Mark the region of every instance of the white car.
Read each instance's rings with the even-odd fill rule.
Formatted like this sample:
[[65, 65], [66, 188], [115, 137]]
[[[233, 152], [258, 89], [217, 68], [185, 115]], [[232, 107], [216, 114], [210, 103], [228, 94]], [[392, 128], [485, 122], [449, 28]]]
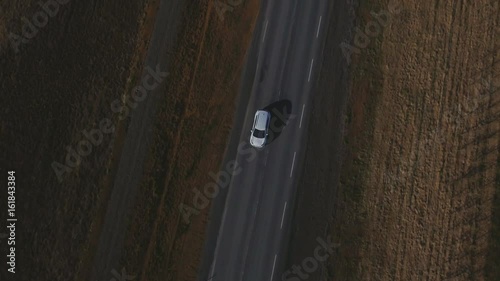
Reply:
[[263, 148], [266, 144], [268, 135], [268, 131], [271, 115], [268, 111], [262, 110], [258, 110], [255, 114], [253, 126], [251, 130], [250, 143], [253, 146], [257, 148]]

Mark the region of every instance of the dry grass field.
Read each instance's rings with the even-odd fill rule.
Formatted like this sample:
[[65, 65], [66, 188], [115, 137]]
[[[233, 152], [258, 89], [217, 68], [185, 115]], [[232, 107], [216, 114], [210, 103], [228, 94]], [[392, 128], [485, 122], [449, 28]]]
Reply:
[[[310, 137], [291, 244], [309, 247], [314, 235], [325, 229], [341, 246], [321, 274], [328, 280], [500, 280], [500, 89], [500, 3], [496, 0], [453, 1], [429, 0], [390, 0], [398, 3], [401, 10], [392, 16], [388, 24], [352, 57], [348, 78], [330, 75], [342, 73], [337, 55], [343, 34], [328, 39], [323, 72], [310, 123]], [[66, 146], [73, 145], [102, 118], [111, 116], [109, 104], [128, 91], [140, 73], [158, 1], [69, 1], [17, 53], [10, 47], [9, 32], [21, 33], [24, 18], [31, 18], [40, 8], [35, 1], [3, 1], [0, 5], [0, 105], [0, 148], [4, 153], [0, 158], [1, 167], [16, 168], [18, 177], [18, 213], [24, 219], [17, 230], [19, 263], [25, 268], [17, 277], [21, 280], [84, 280], [90, 267], [112, 182], [127, 123], [114, 120], [117, 130], [60, 183], [51, 166], [52, 161], [64, 162]], [[208, 217], [209, 206], [185, 224], [178, 209], [179, 203], [192, 204], [193, 189], [212, 181], [207, 172], [218, 170], [227, 144], [246, 49], [249, 45], [258, 11], [258, 1], [245, 1], [220, 19], [211, 0], [189, 2], [184, 12], [178, 45], [174, 53], [164, 103], [160, 104], [152, 143], [144, 170], [145, 176], [131, 217], [121, 264], [139, 280], [194, 280], [199, 266]], [[372, 13], [388, 7], [388, 0], [361, 0], [357, 4], [355, 25], [361, 30], [375, 20]], [[335, 92], [345, 88], [349, 93], [348, 101], [341, 100]], [[292, 254], [302, 259], [301, 250], [292, 247]], [[337, 118], [345, 118], [345, 124], [335, 126]]]
[[[490, 0], [466, 1], [449, 1], [429, 0], [423, 1], [397, 0], [402, 12], [391, 17], [392, 22], [353, 58], [352, 75], [345, 141], [346, 151], [331, 232], [341, 240], [348, 241], [332, 259], [330, 271], [333, 280], [500, 280], [499, 238], [500, 146], [500, 7], [499, 2]], [[370, 12], [388, 8], [388, 1], [361, 1], [357, 14], [357, 26], [363, 30], [368, 23], [374, 19]]]

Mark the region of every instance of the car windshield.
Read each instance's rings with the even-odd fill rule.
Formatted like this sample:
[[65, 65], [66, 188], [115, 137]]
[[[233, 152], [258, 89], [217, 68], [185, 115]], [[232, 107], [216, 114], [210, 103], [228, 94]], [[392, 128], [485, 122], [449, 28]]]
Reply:
[[257, 138], [264, 138], [265, 136], [265, 131], [263, 131], [255, 129], [253, 133], [253, 136]]

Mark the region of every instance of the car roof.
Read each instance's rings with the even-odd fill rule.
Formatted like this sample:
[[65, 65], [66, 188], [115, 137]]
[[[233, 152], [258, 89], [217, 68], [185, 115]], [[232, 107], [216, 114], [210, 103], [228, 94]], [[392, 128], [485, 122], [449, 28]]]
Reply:
[[262, 110], [258, 110], [255, 115], [255, 128], [259, 130], [264, 130], [266, 129], [269, 116], [269, 112]]

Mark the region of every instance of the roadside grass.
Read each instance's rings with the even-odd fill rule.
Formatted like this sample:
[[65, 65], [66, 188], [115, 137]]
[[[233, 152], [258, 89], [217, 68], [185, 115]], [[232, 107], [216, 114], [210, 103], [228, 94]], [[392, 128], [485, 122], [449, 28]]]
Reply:
[[[187, 3], [183, 18], [183, 22], [165, 90], [166, 97], [157, 113], [154, 136], [144, 169], [145, 173], [133, 212], [126, 240], [126, 253], [122, 258], [121, 263], [132, 272], [136, 272], [142, 280], [181, 280], [194, 279], [201, 258], [204, 233], [208, 219], [209, 206], [192, 215], [189, 223], [185, 223], [178, 206], [182, 203], [193, 208], [194, 189], [202, 192], [205, 185], [213, 180], [208, 175], [209, 170], [214, 172], [219, 168], [229, 134], [244, 56], [251, 39], [251, 33], [257, 13], [256, 2], [247, 2], [224, 14], [225, 18], [222, 22], [213, 8], [207, 20], [210, 1]], [[200, 61], [196, 60], [201, 49]]]

